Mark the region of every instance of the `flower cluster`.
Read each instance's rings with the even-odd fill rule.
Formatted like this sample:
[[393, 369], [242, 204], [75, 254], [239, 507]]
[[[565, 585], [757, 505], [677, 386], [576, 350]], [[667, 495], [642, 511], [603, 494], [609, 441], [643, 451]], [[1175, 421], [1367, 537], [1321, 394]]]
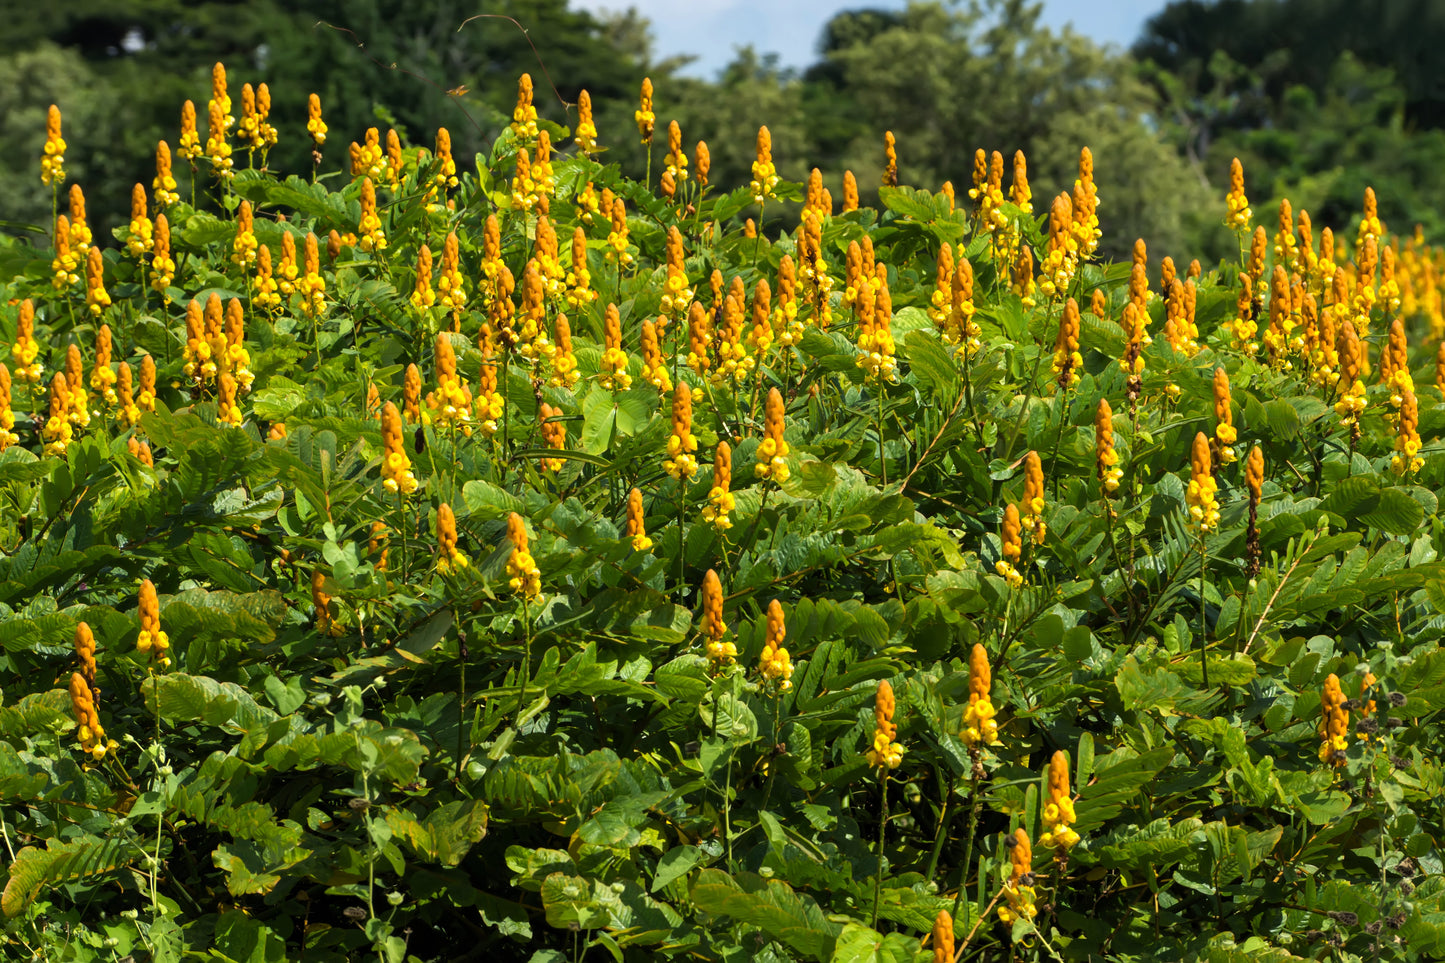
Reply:
[[986, 649], [980, 644], [974, 644], [969, 661], [969, 700], [963, 714], [963, 726], [960, 737], [967, 746], [974, 748], [981, 744], [990, 746], [999, 745], [996, 717], [997, 713], [991, 701], [991, 672]]
[[786, 691], [792, 688], [791, 678], [794, 671], [787, 648], [782, 645], [786, 632], [783, 609], [780, 602], [775, 599], [770, 602], [766, 615], [766, 626], [765, 645], [760, 657], [759, 670], [765, 684], [774, 687], [778, 691]]
[[895, 709], [895, 698], [891, 684], [886, 679], [879, 682], [875, 697], [875, 728], [870, 747], [865, 754], [870, 765], [884, 772], [899, 768], [904, 754], [904, 747], [897, 742], [897, 728], [893, 720]]
[[1012, 874], [1004, 887], [1005, 905], [999, 907], [998, 914], [1001, 921], [1008, 925], [1020, 920], [1033, 920], [1037, 914], [1036, 893], [1033, 883], [1034, 877], [1032, 869], [1032, 848], [1028, 835], [1023, 828], [1018, 828], [1011, 837], [1004, 838], [1010, 857]]
[[1349, 710], [1345, 707], [1346, 699], [1337, 676], [1332, 672], [1326, 677], [1321, 696], [1321, 711], [1322, 715], [1319, 731], [1321, 742], [1319, 757], [1321, 761], [1336, 766], [1342, 766], [1345, 761], [1345, 753], [1348, 746]]
[[540, 572], [530, 552], [528, 536], [524, 521], [520, 515], [514, 512], [509, 515], [507, 525], [507, 538], [512, 548], [506, 567], [509, 588], [513, 592], [528, 601], [541, 593]]
[[735, 662], [737, 653], [735, 643], [724, 638], [727, 632], [727, 625], [723, 618], [723, 596], [720, 580], [715, 570], [709, 569], [705, 574], [702, 589], [703, 619], [703, 631], [705, 639], [705, 649], [712, 673], [716, 674]]
[[1218, 487], [1212, 473], [1212, 464], [1207, 435], [1198, 431], [1193, 442], [1191, 454], [1191, 476], [1186, 495], [1190, 526], [1202, 535], [1216, 530], [1219, 524], [1220, 513], [1217, 495]]
[[1044, 806], [1042, 820], [1047, 831], [1038, 839], [1040, 847], [1052, 847], [1064, 852], [1076, 845], [1080, 837], [1071, 827], [1077, 820], [1074, 804], [1071, 794], [1067, 759], [1062, 751], [1055, 751], [1050, 762], [1047, 779], [1048, 799]]
[[1096, 458], [1096, 470], [1106, 497], [1117, 491], [1124, 472], [1118, 467], [1119, 457], [1115, 447], [1113, 435], [1113, 411], [1106, 398], [1101, 398], [1096, 411], [1095, 426]]
[[1023, 583], [1023, 577], [1018, 568], [1021, 562], [1022, 548], [1022, 524], [1017, 505], [1010, 503], [1005, 506], [1001, 526], [1000, 540], [1002, 557], [995, 563], [995, 570], [1001, 577], [1005, 578], [1010, 588], [1018, 589]]
[[137, 651], [144, 655], [149, 655], [153, 664], [164, 668], [172, 664], [168, 654], [170, 643], [168, 636], [160, 627], [160, 612], [157, 591], [151, 580], [147, 579], [140, 584], [138, 599], [140, 630], [136, 643]]
[[697, 473], [697, 440], [692, 431], [692, 414], [691, 391], [686, 382], [680, 381], [673, 394], [672, 405], [672, 432], [667, 443], [667, 457], [663, 463], [664, 470], [673, 478], [684, 482]]
[[56, 188], [65, 180], [64, 155], [67, 145], [62, 136], [62, 115], [57, 106], [53, 104], [49, 106], [47, 117], [47, 135], [41, 162], [41, 178], [44, 185]]
[[382, 409], [381, 427], [384, 450], [381, 473], [383, 486], [387, 491], [409, 496], [417, 489], [418, 483], [413, 473], [411, 462], [404, 449], [403, 427], [401, 416], [394, 403], [388, 401]]
[[455, 515], [449, 503], [443, 501], [437, 508], [435, 529], [438, 546], [437, 570], [443, 574], [459, 573], [469, 566], [469, 559], [457, 547], [457, 535]]
[[736, 507], [735, 499], [731, 491], [732, 463], [731, 448], [726, 441], [720, 441], [717, 446], [713, 468], [713, 482], [708, 494], [707, 504], [702, 510], [702, 519], [721, 531], [725, 531], [733, 526], [729, 515]]
[[643, 495], [640, 489], [632, 488], [629, 492], [626, 521], [626, 532], [634, 552], [644, 552], [650, 550], [654, 542], [646, 535], [644, 516]]

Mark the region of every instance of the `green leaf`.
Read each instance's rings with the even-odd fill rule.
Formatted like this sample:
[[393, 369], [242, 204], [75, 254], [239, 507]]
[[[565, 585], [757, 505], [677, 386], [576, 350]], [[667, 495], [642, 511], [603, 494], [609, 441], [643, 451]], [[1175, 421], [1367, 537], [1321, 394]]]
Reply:
[[704, 869], [695, 878], [690, 890], [691, 898], [698, 908], [714, 916], [727, 916], [762, 929], [767, 935], [784, 943], [807, 959], [819, 961], [831, 960], [842, 927], [826, 917], [811, 898], [795, 893], [787, 884], [776, 880], [765, 881], [747, 873], [736, 880], [720, 870]]
[[919, 940], [896, 933], [885, 935], [863, 925], [849, 922], [843, 929], [837, 939], [836, 948], [831, 958], [831, 963], [912, 963]]
[[91, 836], [83, 836], [63, 842], [56, 838], [48, 839], [45, 848], [30, 846], [20, 849], [8, 869], [8, 879], [0, 896], [0, 908], [7, 917], [13, 918], [25, 910], [43, 887], [82, 878], [103, 875], [130, 864], [143, 855], [132, 839], [123, 834], [104, 840]]

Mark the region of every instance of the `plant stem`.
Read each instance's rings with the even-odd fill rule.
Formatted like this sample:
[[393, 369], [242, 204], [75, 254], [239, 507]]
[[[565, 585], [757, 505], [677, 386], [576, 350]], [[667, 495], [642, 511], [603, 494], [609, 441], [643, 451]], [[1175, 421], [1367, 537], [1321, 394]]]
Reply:
[[943, 806], [935, 832], [934, 842], [927, 867], [924, 875], [924, 879], [932, 879], [936, 871], [946, 837], [946, 829], [951, 812], [952, 800], [957, 778], [957, 774], [950, 774], [943, 801]]
[[874, 899], [871, 927], [876, 930], [878, 924], [879, 910], [881, 895], [881, 883], [884, 867], [884, 850], [886, 826], [888, 818], [888, 811], [887, 790], [889, 771], [884, 769], [880, 780], [881, 810], [878, 838], [878, 856], [877, 874], [875, 878]]
[[973, 844], [976, 833], [981, 799], [977, 778], [970, 782], [970, 811], [968, 832], [965, 838], [965, 849], [958, 889], [952, 912], [953, 917], [957, 920], [967, 888], [969, 873], [971, 866]]
[[1199, 541], [1201, 560], [1201, 566], [1199, 590], [1200, 600], [1200, 653], [1202, 677], [1202, 683], [1206, 690], [1209, 686], [1207, 655], [1206, 612], [1205, 588], [1207, 565], [1207, 550], [1202, 532]]

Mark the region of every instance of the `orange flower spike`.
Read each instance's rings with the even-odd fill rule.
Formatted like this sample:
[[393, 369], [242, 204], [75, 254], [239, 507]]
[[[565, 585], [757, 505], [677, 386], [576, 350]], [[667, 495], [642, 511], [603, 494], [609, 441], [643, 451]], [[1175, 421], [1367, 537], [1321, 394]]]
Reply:
[[1046, 535], [1046, 526], [1042, 517], [1045, 506], [1045, 487], [1041, 460], [1037, 451], [1032, 450], [1025, 456], [1024, 467], [1025, 482], [1023, 496], [1019, 504], [1022, 524], [1032, 534], [1035, 544], [1042, 544]]
[[1345, 765], [1348, 742], [1349, 712], [1345, 707], [1346, 699], [1337, 676], [1332, 672], [1327, 678], [1323, 687], [1321, 701], [1321, 723], [1319, 729], [1321, 744], [1319, 755], [1321, 761], [1337, 766]]
[[381, 474], [383, 487], [389, 492], [404, 496], [412, 494], [419, 486], [412, 469], [412, 464], [406, 452], [401, 415], [393, 402], [387, 401], [382, 409], [381, 424], [384, 452]]
[[691, 391], [686, 382], [679, 381], [672, 398], [672, 432], [667, 444], [667, 456], [662, 465], [671, 477], [685, 482], [696, 474], [698, 465], [696, 460], [697, 440], [692, 431]]
[[641, 490], [633, 487], [629, 493], [626, 522], [626, 531], [634, 551], [639, 552], [648, 551], [653, 546], [653, 542], [647, 535], [645, 530], [643, 496]]
[[1191, 527], [1202, 535], [1217, 530], [1220, 516], [1217, 494], [1218, 486], [1212, 474], [1212, 465], [1208, 439], [1203, 432], [1197, 432], [1193, 443], [1191, 455], [1191, 477], [1186, 495]]
[[1113, 412], [1106, 398], [1101, 398], [1096, 410], [1095, 427], [1096, 455], [1096, 469], [1106, 497], [1118, 490], [1123, 473], [1118, 466], [1119, 456], [1115, 448], [1113, 433]]
[[884, 774], [900, 767], [905, 749], [896, 742], [897, 727], [893, 720], [896, 707], [894, 692], [887, 679], [880, 681], [875, 696], [875, 729], [872, 743], [866, 754], [869, 764]]
[[511, 591], [528, 601], [540, 594], [540, 572], [530, 552], [528, 536], [524, 521], [520, 515], [514, 512], [509, 515], [507, 526], [507, 537], [512, 549], [506, 569]]
[[152, 663], [163, 668], [169, 666], [171, 661], [167, 653], [171, 644], [167, 635], [161, 628], [158, 597], [154, 584], [147, 578], [141, 584], [138, 595], [138, 607], [140, 630], [136, 643], [137, 651], [151, 656]]
[[766, 405], [765, 435], [757, 450], [757, 463], [754, 468], [755, 476], [765, 480], [770, 478], [781, 485], [791, 476], [787, 461], [791, 449], [784, 439], [784, 425], [785, 405], [781, 394], [775, 386], [770, 389]]
[[1077, 818], [1071, 793], [1067, 758], [1062, 751], [1056, 751], [1051, 758], [1047, 777], [1048, 799], [1042, 812], [1042, 821], [1047, 830], [1039, 839], [1040, 846], [1057, 848], [1062, 854], [1076, 845], [1080, 837], [1071, 827]]
[[469, 561], [466, 555], [457, 548], [457, 533], [455, 515], [449, 503], [443, 501], [437, 508], [435, 529], [438, 546], [438, 555], [437, 570], [444, 575], [453, 573], [458, 574], [469, 566]]
[[953, 919], [948, 911], [944, 909], [940, 909], [936, 918], [932, 932], [932, 943], [933, 963], [954, 963], [955, 948]]
[[47, 122], [47, 135], [41, 162], [41, 176], [43, 184], [58, 189], [65, 179], [64, 154], [67, 145], [62, 135], [62, 115], [58, 107], [53, 104], [48, 107]]
[[1264, 476], [1264, 460], [1261, 448], [1256, 445], [1251, 450], [1246, 460], [1245, 469], [1245, 480], [1250, 500], [1257, 505], [1262, 497], [1262, 487]]
[[844, 213], [858, 210], [860, 205], [856, 178], [851, 170], [845, 170], [843, 181], [843, 205], [842, 209]]
[[1018, 508], [1015, 504], [1010, 503], [1005, 506], [1001, 527], [1001, 549], [1002, 557], [996, 564], [995, 569], [1000, 576], [1005, 578], [1010, 588], [1019, 588], [1023, 583], [1023, 578], [1017, 567], [1021, 560], [1022, 550], [1022, 533], [1023, 527]]
[[1217, 367], [1214, 374], [1213, 383], [1214, 408], [1216, 420], [1215, 438], [1218, 444], [1219, 458], [1222, 465], [1232, 463], [1236, 457], [1232, 447], [1237, 439], [1237, 432], [1232, 423], [1232, 405], [1231, 390], [1228, 375], [1223, 367]]
[[704, 578], [702, 590], [703, 614], [703, 631], [705, 639], [705, 647], [712, 673], [716, 674], [735, 662], [737, 653], [735, 642], [723, 640], [727, 632], [727, 625], [723, 618], [724, 600], [720, 581], [715, 570], [709, 569]]

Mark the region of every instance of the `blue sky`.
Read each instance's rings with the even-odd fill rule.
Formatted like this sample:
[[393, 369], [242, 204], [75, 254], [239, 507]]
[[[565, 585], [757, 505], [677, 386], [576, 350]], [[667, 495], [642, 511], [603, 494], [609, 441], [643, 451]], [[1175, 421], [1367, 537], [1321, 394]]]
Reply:
[[[815, 46], [825, 22], [839, 10], [865, 8], [903, 8], [906, 0], [661, 0], [573, 0], [573, 5], [594, 11], [634, 7], [652, 22], [658, 58], [685, 53], [700, 57], [684, 72], [709, 79], [731, 60], [736, 47], [751, 43], [760, 53], [777, 52], [785, 66], [803, 67], [815, 61]], [[1144, 21], [1164, 6], [1168, 0], [1045, 0], [1042, 22], [1056, 28], [1071, 23], [1075, 29], [1098, 42], [1126, 47], [1135, 39]]]

